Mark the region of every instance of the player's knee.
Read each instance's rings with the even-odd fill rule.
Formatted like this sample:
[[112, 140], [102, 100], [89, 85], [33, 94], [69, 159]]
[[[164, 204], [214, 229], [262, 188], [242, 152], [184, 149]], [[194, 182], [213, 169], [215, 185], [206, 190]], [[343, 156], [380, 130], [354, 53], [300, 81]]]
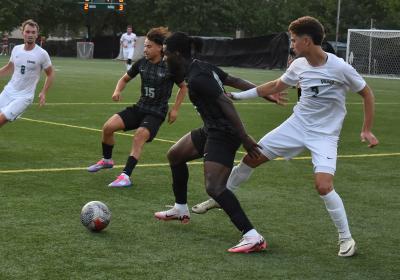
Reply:
[[316, 180], [315, 185], [316, 189], [320, 195], [325, 195], [332, 191], [333, 190], [333, 186], [331, 182], [327, 181], [320, 181]]
[[167, 154], [167, 158], [170, 164], [171, 165], [175, 165], [180, 163], [180, 154], [177, 148], [176, 148], [174, 144], [168, 151]]
[[226, 188], [225, 186], [221, 186], [208, 184], [206, 186], [206, 191], [208, 195], [214, 199], [221, 195], [222, 193]]
[[136, 131], [134, 139], [134, 143], [137, 144], [142, 144], [146, 142], [150, 137], [150, 132], [147, 128], [141, 127], [139, 127]]
[[106, 122], [103, 126], [102, 131], [103, 129], [103, 134], [106, 135], [112, 135], [115, 131], [112, 125], [108, 122]]

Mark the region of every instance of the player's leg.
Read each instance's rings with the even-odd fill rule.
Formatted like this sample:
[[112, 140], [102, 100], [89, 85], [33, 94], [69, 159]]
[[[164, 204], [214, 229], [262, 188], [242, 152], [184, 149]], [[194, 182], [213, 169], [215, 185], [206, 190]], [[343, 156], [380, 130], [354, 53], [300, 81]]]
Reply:
[[[238, 165], [233, 167], [227, 182], [227, 188], [234, 192], [238, 189], [240, 185], [248, 180], [253, 172], [254, 169], [260, 165], [279, 156], [290, 158], [296, 155], [302, 151], [304, 147], [302, 140], [301, 132], [296, 126], [290, 118], [260, 139], [258, 143], [262, 148], [261, 150], [262, 154], [259, 158], [254, 159], [247, 155], [242, 160]], [[210, 209], [220, 206], [211, 198], [192, 207], [193, 212], [200, 214], [206, 213]]]
[[353, 256], [356, 250], [356, 245], [350, 231], [347, 217], [343, 202], [341, 198], [334, 188], [333, 182], [334, 174], [336, 169], [337, 145], [338, 140], [337, 137], [329, 138], [325, 137], [306, 143], [311, 152], [315, 175], [315, 186], [321, 198], [324, 202], [327, 210], [334, 224], [338, 231], [339, 237], [339, 243], [340, 247], [338, 255], [344, 257]]
[[[233, 167], [227, 182], [227, 187], [230, 191], [235, 192], [243, 182], [247, 181], [251, 175], [254, 169], [254, 168], [269, 160], [266, 156], [262, 155], [256, 159], [251, 158], [250, 156], [246, 154], [239, 164]], [[209, 199], [197, 204], [192, 207], [192, 211], [197, 214], [203, 214], [212, 209], [216, 208], [220, 208], [220, 206], [213, 198], [209, 198]]]
[[15, 120], [20, 116], [23, 114], [23, 113], [28, 107], [32, 102], [32, 98], [14, 98], [10, 97], [8, 93], [4, 91], [0, 94], [0, 127], [1, 127], [7, 123]]
[[217, 132], [209, 135], [205, 148], [204, 171], [206, 190], [209, 196], [213, 198], [221, 207], [229, 217], [232, 222], [243, 235], [243, 239], [235, 246], [228, 250], [231, 252], [247, 253], [262, 250], [266, 248], [266, 243], [263, 237], [256, 231], [246, 215], [235, 195], [230, 190], [226, 188], [226, 184], [233, 165], [235, 154], [241, 143], [238, 137], [230, 137], [226, 134]]
[[128, 48], [127, 51], [127, 58], [126, 65], [127, 71], [131, 68], [132, 64], [133, 52], [133, 48]]
[[145, 143], [153, 140], [157, 133], [160, 127], [163, 122], [163, 119], [149, 114], [143, 114], [143, 117], [141, 121], [140, 125], [137, 129], [133, 138], [131, 151], [124, 168], [122, 173], [118, 176], [116, 180], [109, 184], [110, 187], [126, 187], [132, 185], [130, 177], [140, 157]]
[[197, 129], [185, 135], [176, 143], [171, 147], [167, 154], [167, 155], [171, 170], [173, 183], [172, 184], [173, 191], [175, 198], [175, 204], [172, 209], [155, 213], [155, 218], [162, 220], [179, 220], [183, 223], [189, 222], [190, 216], [187, 204], [187, 187], [189, 175], [187, 163], [189, 161], [200, 158], [203, 156], [206, 137], [202, 129]]
[[0, 127], [1, 127], [7, 123], [8, 121], [6, 117], [3, 113], [0, 112]]
[[112, 152], [115, 142], [114, 136], [114, 132], [125, 129], [125, 125], [122, 119], [118, 114], [115, 114], [107, 120], [103, 126], [102, 131], [102, 153], [103, 157], [96, 163], [88, 167], [87, 170], [89, 172], [96, 172], [102, 169], [106, 169], [111, 168], [115, 165], [112, 159]]

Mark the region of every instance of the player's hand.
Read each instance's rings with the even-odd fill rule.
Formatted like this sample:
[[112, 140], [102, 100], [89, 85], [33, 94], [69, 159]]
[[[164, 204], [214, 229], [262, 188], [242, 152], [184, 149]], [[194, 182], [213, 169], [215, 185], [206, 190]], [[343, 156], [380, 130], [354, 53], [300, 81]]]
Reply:
[[276, 93], [263, 97], [263, 98], [273, 103], [275, 103], [278, 105], [283, 106], [287, 105], [288, 100], [287, 93], [285, 92], [278, 92], [280, 93]]
[[369, 148], [373, 148], [375, 146], [379, 144], [379, 141], [372, 132], [368, 131], [362, 131], [360, 135], [361, 141], [364, 142], [368, 141], [369, 144], [368, 145]]
[[168, 123], [171, 124], [175, 122], [177, 118], [178, 114], [178, 111], [173, 109], [172, 110], [168, 112]]
[[46, 94], [44, 92], [40, 92], [39, 95], [39, 106], [41, 107], [45, 105], [46, 101]]
[[114, 92], [112, 96], [112, 100], [117, 102], [122, 100], [122, 97], [120, 92]]
[[229, 99], [233, 100], [237, 100], [231, 92], [225, 92], [225, 94]]
[[257, 144], [257, 143], [251, 136], [247, 135], [242, 139], [242, 143], [244, 148], [247, 152], [250, 157], [253, 158], [257, 158], [261, 156], [260, 148], [263, 148]]

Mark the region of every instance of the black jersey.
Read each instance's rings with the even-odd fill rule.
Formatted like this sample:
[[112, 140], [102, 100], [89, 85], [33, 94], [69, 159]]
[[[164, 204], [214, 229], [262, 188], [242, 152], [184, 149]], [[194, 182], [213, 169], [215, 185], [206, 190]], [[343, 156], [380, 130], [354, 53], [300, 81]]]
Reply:
[[191, 63], [187, 77], [187, 81], [189, 90], [189, 98], [199, 113], [204, 123], [204, 127], [207, 129], [215, 129], [230, 133], [234, 133], [236, 130], [229, 119], [225, 115], [216, 100], [219, 96], [225, 92], [223, 84], [228, 75], [228, 74], [219, 68], [211, 64], [199, 60], [195, 60]]
[[141, 95], [139, 100], [136, 105], [144, 112], [158, 116], [164, 119], [168, 111], [168, 101], [171, 96], [173, 85], [174, 83], [179, 84], [183, 81], [175, 78], [169, 73], [166, 62], [162, 60], [156, 64], [151, 63], [148, 59], [143, 58], [133, 64], [127, 73], [132, 79], [138, 74], [140, 74], [141, 80]]

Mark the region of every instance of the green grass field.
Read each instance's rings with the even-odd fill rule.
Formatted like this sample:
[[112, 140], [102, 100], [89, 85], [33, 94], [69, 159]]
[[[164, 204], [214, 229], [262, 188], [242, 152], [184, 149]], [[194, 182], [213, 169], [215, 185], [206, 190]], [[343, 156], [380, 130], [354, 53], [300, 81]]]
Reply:
[[[0, 279], [358, 279], [400, 279], [400, 202], [400, 156], [399, 141], [400, 81], [373, 79], [367, 79], [376, 96], [376, 117], [374, 132], [381, 142], [377, 148], [370, 149], [358, 139], [362, 123], [362, 99], [356, 94], [348, 94], [348, 114], [342, 131], [335, 187], [344, 201], [353, 235], [358, 243], [359, 252], [355, 257], [346, 259], [337, 257], [337, 233], [313, 185], [312, 167], [308, 152], [290, 161], [276, 160], [258, 168], [249, 182], [243, 185], [237, 194], [251, 221], [269, 242], [270, 248], [265, 252], [246, 255], [229, 254], [226, 249], [237, 243], [241, 236], [221, 210], [213, 210], [204, 215], [193, 214], [189, 224], [159, 222], [153, 218], [153, 213], [174, 202], [166, 153], [173, 142], [192, 129], [201, 125], [200, 119], [187, 98], [183, 104], [177, 122], [172, 125], [164, 124], [158, 134], [156, 140], [146, 146], [142, 157], [132, 176], [134, 187], [127, 189], [110, 189], [106, 186], [121, 172], [131, 145], [131, 133], [117, 134], [113, 157], [117, 164], [116, 168], [92, 174], [86, 173], [86, 167], [101, 157], [101, 126], [112, 114], [137, 101], [139, 94], [139, 78], [132, 81], [125, 90], [122, 103], [112, 103], [111, 97], [115, 84], [124, 71], [124, 64], [109, 60], [86, 60], [52, 58], [57, 71], [54, 85], [49, 93], [46, 107], [38, 108], [37, 100], [18, 121], [0, 128]], [[291, 90], [289, 106], [282, 108], [259, 99], [235, 104], [249, 132], [257, 139], [286, 119], [291, 113], [297, 95]], [[114, 216], [106, 231], [96, 234], [87, 231], [81, 224], [79, 218], [81, 207], [90, 200], [101, 200], [109, 206]], [[204, 188], [201, 161], [190, 165], [189, 207], [207, 198]], [[258, 83], [279, 77], [282, 72], [231, 68], [226, 68], [227, 72]], [[8, 81], [9, 77], [0, 78], [1, 87]], [[1, 57], [0, 64], [4, 65], [7, 60]], [[244, 155], [239, 153], [235, 159], [239, 160]]]

